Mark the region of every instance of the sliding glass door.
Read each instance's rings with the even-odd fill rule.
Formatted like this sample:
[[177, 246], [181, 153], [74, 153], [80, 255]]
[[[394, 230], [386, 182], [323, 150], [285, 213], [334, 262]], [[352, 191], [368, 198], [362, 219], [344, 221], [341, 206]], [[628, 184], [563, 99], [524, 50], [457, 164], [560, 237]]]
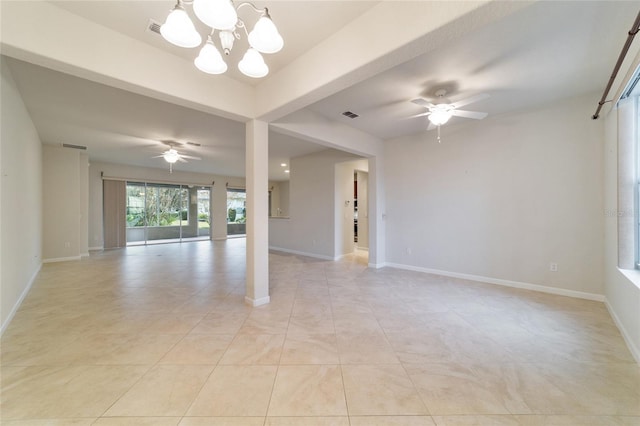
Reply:
[[199, 239], [209, 239], [211, 222], [210, 213], [210, 188], [181, 185], [135, 182], [127, 182], [127, 203], [126, 208], [127, 220], [127, 245], [175, 242]]

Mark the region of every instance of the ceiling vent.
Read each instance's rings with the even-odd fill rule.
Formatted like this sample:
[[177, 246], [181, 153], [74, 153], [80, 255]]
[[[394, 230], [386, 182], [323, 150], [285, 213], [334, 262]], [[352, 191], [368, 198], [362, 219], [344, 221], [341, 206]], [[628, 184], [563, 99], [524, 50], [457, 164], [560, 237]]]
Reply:
[[347, 117], [351, 119], [354, 119], [359, 117], [359, 115], [354, 113], [350, 111], [346, 111], [342, 113], [342, 115]]
[[61, 147], [68, 148], [82, 150], [87, 150], [87, 147], [85, 146], [76, 145], [63, 143]]
[[160, 34], [160, 28], [162, 24], [161, 24], [157, 22], [152, 19], [149, 19], [148, 25], [147, 27], [147, 31], [154, 32], [152, 33]]

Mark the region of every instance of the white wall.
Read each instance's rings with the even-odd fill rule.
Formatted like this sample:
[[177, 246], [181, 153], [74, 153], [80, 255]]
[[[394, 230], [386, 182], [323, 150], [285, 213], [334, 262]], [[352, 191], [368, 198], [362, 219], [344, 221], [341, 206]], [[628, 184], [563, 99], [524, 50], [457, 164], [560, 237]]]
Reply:
[[[604, 265], [605, 293], [608, 307], [636, 360], [640, 363], [640, 287], [629, 278], [634, 278], [636, 283], [640, 283], [640, 273], [636, 271], [625, 271], [629, 276], [628, 278], [618, 267], [619, 242], [618, 235], [618, 222], [621, 218], [623, 222], [633, 217], [632, 212], [619, 210], [618, 201], [618, 110], [614, 109], [603, 118], [605, 123], [604, 148], [604, 216], [605, 250]], [[623, 215], [620, 219], [617, 214]]]
[[43, 145], [42, 175], [43, 179], [43, 261], [53, 261], [74, 259], [86, 254], [88, 249], [87, 232], [88, 220], [86, 220], [88, 209], [87, 179], [88, 159], [87, 154], [79, 150], [50, 145]]
[[279, 183], [280, 192], [279, 197], [280, 197], [279, 204], [280, 210], [281, 208], [280, 216], [289, 216], [290, 207], [290, 181], [283, 181]]
[[227, 237], [226, 221], [227, 217], [226, 200], [226, 186], [245, 188], [245, 178], [229, 177], [212, 174], [195, 173], [176, 171], [169, 173], [168, 169], [145, 168], [105, 163], [91, 163], [89, 176], [89, 197], [90, 201], [89, 210], [89, 246], [96, 250], [103, 246], [102, 198], [102, 175], [109, 177], [125, 179], [142, 182], [168, 182], [180, 184], [192, 184], [209, 185], [213, 184], [211, 197], [212, 201], [212, 239], [223, 239]]
[[[437, 144], [435, 131], [386, 142], [385, 147], [387, 262], [419, 269], [435, 270], [555, 288], [561, 293], [597, 298], [603, 294], [603, 195], [602, 121], [591, 120], [592, 110], [597, 101], [598, 94], [557, 102], [543, 109], [502, 115], [456, 126], [445, 126], [442, 130], [442, 144]], [[558, 264], [558, 272], [549, 272], [550, 261]]]
[[16, 86], [10, 71], [5, 62], [0, 62], [1, 73], [0, 157], [0, 257], [0, 330], [4, 331], [32, 283], [41, 266], [42, 254], [42, 149], [39, 137]]
[[[336, 255], [335, 221], [336, 195], [335, 176], [337, 164], [357, 158], [351, 154], [331, 149], [320, 152], [291, 159], [290, 164], [289, 219], [272, 219], [269, 223], [269, 244], [271, 248], [312, 255], [317, 257], [333, 259]], [[350, 176], [353, 181], [353, 168]]]

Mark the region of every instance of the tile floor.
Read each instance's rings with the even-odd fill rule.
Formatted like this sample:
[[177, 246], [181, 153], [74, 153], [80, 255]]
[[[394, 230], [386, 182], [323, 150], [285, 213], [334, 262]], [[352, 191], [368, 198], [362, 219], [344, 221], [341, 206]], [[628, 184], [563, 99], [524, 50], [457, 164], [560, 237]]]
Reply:
[[271, 304], [254, 309], [243, 304], [245, 239], [232, 239], [225, 242], [203, 242], [130, 248], [96, 253], [86, 260], [44, 265], [28, 297], [3, 336], [1, 351], [1, 425], [129, 425], [356, 426], [589, 425], [640, 426], [640, 371], [603, 304], [394, 269], [369, 270], [362, 254], [332, 262], [274, 253], [270, 254]]

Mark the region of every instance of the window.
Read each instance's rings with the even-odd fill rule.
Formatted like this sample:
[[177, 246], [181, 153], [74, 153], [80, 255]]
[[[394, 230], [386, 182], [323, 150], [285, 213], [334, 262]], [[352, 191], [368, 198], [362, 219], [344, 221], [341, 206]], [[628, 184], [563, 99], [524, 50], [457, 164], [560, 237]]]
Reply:
[[246, 234], [246, 191], [243, 189], [227, 189], [227, 235], [241, 235]]

